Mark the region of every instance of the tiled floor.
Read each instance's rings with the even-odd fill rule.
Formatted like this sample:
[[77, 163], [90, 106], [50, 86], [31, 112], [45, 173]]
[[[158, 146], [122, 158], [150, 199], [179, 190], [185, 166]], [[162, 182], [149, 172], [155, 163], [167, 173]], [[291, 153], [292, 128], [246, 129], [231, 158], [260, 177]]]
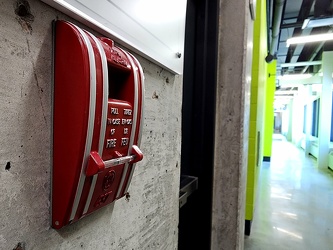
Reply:
[[264, 162], [259, 175], [258, 184], [258, 193], [255, 213], [252, 225], [250, 236], [245, 236], [245, 250], [282, 250], [286, 249], [291, 250], [333, 250], [333, 172], [328, 169], [318, 169], [316, 166], [316, 161], [311, 157], [305, 155], [303, 150], [297, 148], [282, 137], [278, 135], [274, 135], [272, 155], [270, 163]]

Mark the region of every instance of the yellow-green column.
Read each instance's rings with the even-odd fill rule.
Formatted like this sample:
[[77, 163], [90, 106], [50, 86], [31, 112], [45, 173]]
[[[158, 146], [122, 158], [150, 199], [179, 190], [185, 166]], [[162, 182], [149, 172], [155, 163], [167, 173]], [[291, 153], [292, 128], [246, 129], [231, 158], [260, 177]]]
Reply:
[[266, 0], [257, 0], [256, 18], [254, 25], [253, 48], [253, 54], [251, 84], [250, 120], [249, 137], [248, 164], [246, 198], [245, 225], [245, 234], [249, 236], [254, 212], [254, 207], [256, 195], [257, 180], [262, 160], [263, 155], [265, 120], [266, 87], [267, 75], [267, 63], [264, 61], [267, 54], [267, 37], [266, 14]]
[[265, 125], [264, 146], [264, 155], [263, 160], [266, 161], [270, 161], [272, 150], [272, 144], [273, 136], [274, 128], [273, 130], [274, 124], [274, 99], [276, 84], [276, 60], [273, 61], [267, 65], [267, 70], [268, 72], [267, 77], [266, 96], [266, 100], [265, 121]]

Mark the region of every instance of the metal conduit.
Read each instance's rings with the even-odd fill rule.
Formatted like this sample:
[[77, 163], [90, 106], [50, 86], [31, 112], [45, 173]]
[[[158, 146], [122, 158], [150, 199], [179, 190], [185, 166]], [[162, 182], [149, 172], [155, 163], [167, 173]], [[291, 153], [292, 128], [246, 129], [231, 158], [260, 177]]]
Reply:
[[276, 52], [277, 52], [278, 38], [279, 38], [280, 28], [285, 0], [277, 0], [275, 1], [274, 10], [274, 17], [272, 31], [272, 37], [270, 49], [268, 54], [265, 59], [267, 63], [269, 63], [274, 60]]

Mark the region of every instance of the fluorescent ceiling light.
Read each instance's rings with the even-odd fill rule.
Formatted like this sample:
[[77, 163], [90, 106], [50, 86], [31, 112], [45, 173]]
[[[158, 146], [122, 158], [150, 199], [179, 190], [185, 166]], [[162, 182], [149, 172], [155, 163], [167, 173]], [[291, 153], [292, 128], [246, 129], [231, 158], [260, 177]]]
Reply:
[[302, 26], [302, 29], [304, 29], [308, 26], [310, 19], [305, 19]]
[[293, 95], [298, 93], [298, 90], [285, 90], [287, 91], [280, 90], [276, 90], [275, 93], [276, 96], [287, 95]]
[[281, 63], [280, 66], [283, 67], [292, 67], [303, 66], [316, 65], [320, 65], [323, 63], [320, 61], [310, 61], [306, 62], [302, 62], [288, 63]]
[[333, 40], [333, 33], [324, 33], [326, 34], [321, 34], [305, 36], [294, 37], [287, 39], [287, 41], [286, 43], [288, 48], [291, 44], [296, 44], [313, 42], [317, 42], [324, 41]]
[[288, 75], [283, 75], [276, 77], [280, 80], [297, 80], [306, 79], [312, 77], [312, 74], [286, 74]]
[[320, 27], [324, 26], [328, 26], [333, 25], [333, 17], [329, 17], [327, 18], [309, 19], [305, 19], [302, 26], [302, 29], [309, 28]]

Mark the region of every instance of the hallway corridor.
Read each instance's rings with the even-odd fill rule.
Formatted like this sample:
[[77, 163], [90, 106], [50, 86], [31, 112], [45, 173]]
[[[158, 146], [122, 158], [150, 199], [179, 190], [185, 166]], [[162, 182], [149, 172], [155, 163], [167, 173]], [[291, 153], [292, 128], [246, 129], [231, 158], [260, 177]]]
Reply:
[[316, 167], [316, 160], [310, 156], [305, 156], [304, 151], [295, 147], [294, 145], [286, 141], [284, 137], [280, 135], [274, 135], [272, 155], [270, 163], [264, 162], [259, 175], [256, 207], [250, 236], [245, 236], [245, 250], [282, 250], [286, 249], [290, 250], [329, 250], [333, 249], [333, 172], [327, 168], [320, 170]]

